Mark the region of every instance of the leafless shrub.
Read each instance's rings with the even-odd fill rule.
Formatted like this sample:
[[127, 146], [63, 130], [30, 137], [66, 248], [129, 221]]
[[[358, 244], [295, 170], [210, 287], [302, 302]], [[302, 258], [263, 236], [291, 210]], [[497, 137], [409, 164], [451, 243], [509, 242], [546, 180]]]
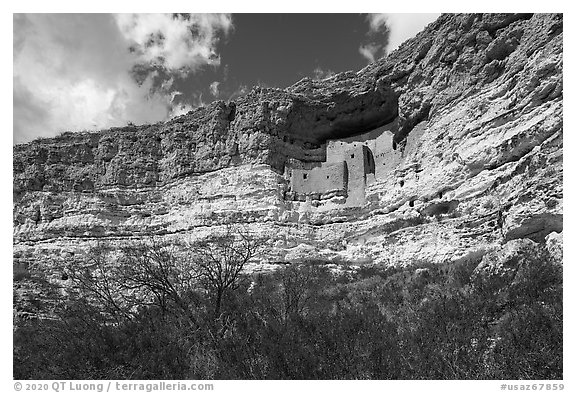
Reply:
[[240, 279], [240, 275], [246, 266], [257, 254], [261, 249], [262, 243], [244, 229], [227, 225], [222, 233], [217, 233], [202, 241], [192, 243], [191, 248], [194, 254], [195, 266], [196, 271], [204, 287], [212, 296], [214, 300], [214, 313], [216, 318], [220, 317], [223, 299], [228, 292], [237, 289]]

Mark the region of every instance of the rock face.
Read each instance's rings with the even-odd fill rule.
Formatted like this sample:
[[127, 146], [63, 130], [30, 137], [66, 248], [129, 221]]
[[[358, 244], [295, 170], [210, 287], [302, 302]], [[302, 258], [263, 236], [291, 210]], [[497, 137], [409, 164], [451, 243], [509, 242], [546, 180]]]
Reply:
[[[562, 153], [563, 149], [563, 15], [547, 14], [492, 14], [488, 15], [444, 15], [390, 55], [356, 72], [345, 72], [320, 81], [304, 79], [285, 90], [257, 88], [232, 103], [218, 101], [162, 124], [117, 128], [94, 133], [74, 133], [14, 146], [14, 263], [20, 268], [47, 270], [57, 262], [79, 256], [96, 241], [123, 242], [154, 236], [173, 238], [203, 238], [219, 226], [238, 222], [266, 241], [267, 253], [261, 256], [259, 266], [309, 258], [408, 265], [416, 261], [449, 262], [471, 258], [480, 261], [485, 254], [521, 242], [549, 244], [561, 256], [561, 235], [563, 223]], [[307, 189], [296, 179], [305, 175], [335, 178]], [[360, 153], [350, 159], [348, 148], [333, 156], [339, 142]]]

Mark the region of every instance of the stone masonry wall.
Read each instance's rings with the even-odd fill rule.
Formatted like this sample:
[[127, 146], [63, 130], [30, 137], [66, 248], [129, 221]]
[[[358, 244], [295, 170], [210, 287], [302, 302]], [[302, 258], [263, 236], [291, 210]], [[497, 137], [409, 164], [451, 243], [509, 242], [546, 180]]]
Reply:
[[347, 186], [348, 178], [348, 170], [345, 162], [325, 164], [323, 166], [311, 169], [312, 170], [292, 169], [291, 183], [292, 191], [301, 194], [324, 193], [335, 191], [345, 191]]
[[345, 150], [345, 161], [348, 167], [348, 197], [346, 203], [352, 206], [359, 206], [364, 204], [365, 198], [366, 176], [366, 169], [368, 149], [365, 145], [358, 143]]
[[[382, 178], [399, 164], [402, 157], [402, 153], [399, 147], [393, 142], [394, 134], [398, 127], [398, 119], [383, 126], [362, 134], [334, 140], [328, 142], [327, 151], [327, 162], [336, 162], [344, 159], [345, 151], [356, 144], [363, 144], [367, 146], [372, 154], [374, 159], [375, 168], [374, 175], [375, 178]], [[369, 179], [374, 180], [369, 175]], [[372, 173], [368, 170], [367, 173]]]

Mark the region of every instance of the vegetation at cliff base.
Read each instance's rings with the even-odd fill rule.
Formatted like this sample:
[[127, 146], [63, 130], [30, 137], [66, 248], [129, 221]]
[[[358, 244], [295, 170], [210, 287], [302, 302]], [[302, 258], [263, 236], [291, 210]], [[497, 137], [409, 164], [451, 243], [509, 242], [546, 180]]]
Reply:
[[231, 236], [226, 243], [206, 243], [190, 247], [184, 255], [164, 244], [133, 245], [122, 250], [94, 249], [87, 263], [69, 266], [65, 283], [67, 295], [57, 302], [50, 318], [16, 318], [14, 328], [14, 379], [562, 379], [562, 267], [543, 251], [520, 263], [514, 277], [508, 281], [486, 280], [474, 273], [475, 263], [450, 266], [419, 263], [407, 268], [376, 266], [342, 266], [338, 269], [316, 260], [282, 267], [271, 273], [255, 275], [240, 274], [256, 250], [250, 240]]

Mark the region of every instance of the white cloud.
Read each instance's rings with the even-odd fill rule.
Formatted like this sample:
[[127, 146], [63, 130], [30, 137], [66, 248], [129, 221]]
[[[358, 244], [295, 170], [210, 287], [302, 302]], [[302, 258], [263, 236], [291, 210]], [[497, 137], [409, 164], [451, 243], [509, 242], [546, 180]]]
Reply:
[[[103, 14], [21, 14], [14, 16], [14, 131], [14, 143], [24, 142], [42, 136], [52, 136], [66, 130], [99, 129], [133, 123], [139, 124], [164, 120], [176, 111], [187, 111], [187, 104], [173, 102], [179, 93], [174, 89], [171, 73], [193, 72], [205, 64], [218, 65], [218, 57], [214, 53], [218, 29], [230, 29], [229, 17], [209, 15], [193, 16], [188, 20], [163, 16], [119, 17]], [[160, 80], [157, 71], [142, 75], [137, 84], [131, 73], [134, 66], [142, 63], [164, 67], [164, 81]], [[131, 53], [128, 49], [130, 45], [137, 45], [148, 31], [165, 37], [163, 45], [144, 45]], [[194, 31], [187, 35], [182, 30], [184, 25]], [[125, 18], [123, 30], [119, 29], [118, 20]]]
[[220, 58], [216, 51], [215, 46], [219, 40], [218, 32], [228, 33], [232, 27], [231, 16], [222, 14], [194, 14], [184, 16], [180, 15], [176, 16], [167, 14], [119, 14], [114, 16], [117, 24], [125, 39], [131, 44], [132, 48], [142, 61], [163, 67], [170, 71], [180, 71], [184, 72], [193, 71], [204, 65], [220, 65]]
[[359, 53], [369, 61], [367, 62], [374, 62], [376, 58], [378, 52], [382, 49], [382, 45], [367, 44], [359, 47]]
[[334, 71], [330, 70], [325, 70], [320, 67], [316, 67], [313, 71], [313, 79], [318, 80], [329, 78], [335, 74]]
[[388, 43], [385, 49], [387, 53], [396, 49], [406, 40], [413, 37], [419, 32], [423, 30], [428, 24], [436, 20], [440, 15], [440, 13], [389, 13], [385, 14], [369, 14], [368, 19], [370, 24], [370, 28], [372, 32], [382, 31], [385, 24], [389, 31]]
[[183, 115], [187, 113], [193, 109], [192, 105], [186, 104], [181, 104], [173, 106], [169, 114], [169, 119]]
[[388, 16], [386, 15], [392, 15], [390, 14], [368, 14], [368, 19], [370, 26], [370, 30], [375, 32], [378, 31], [382, 30], [387, 24]]
[[214, 81], [209, 85], [210, 91], [213, 96], [217, 98], [219, 95], [219, 88], [220, 82], [216, 81]]

